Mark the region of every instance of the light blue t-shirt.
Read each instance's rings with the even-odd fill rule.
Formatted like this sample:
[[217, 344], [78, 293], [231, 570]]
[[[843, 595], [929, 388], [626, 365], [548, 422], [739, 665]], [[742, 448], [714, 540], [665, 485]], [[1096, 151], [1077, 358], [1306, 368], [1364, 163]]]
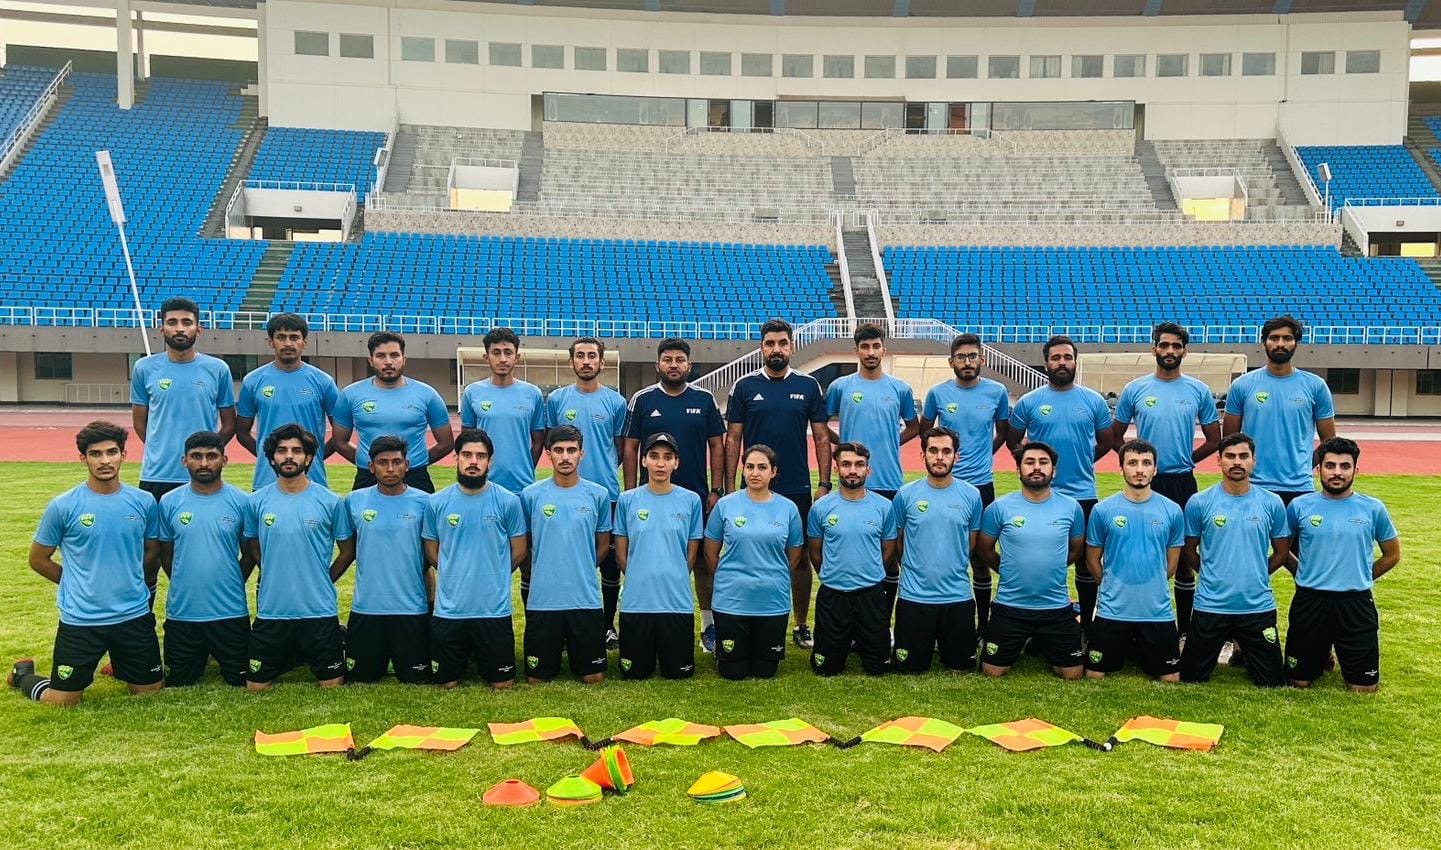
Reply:
[[1087, 528], [1087, 546], [1102, 548], [1103, 577], [1098, 591], [1097, 616], [1121, 622], [1169, 622], [1174, 620], [1167, 569], [1168, 549], [1180, 549], [1184, 542], [1184, 522], [1181, 510], [1173, 501], [1154, 493], [1145, 502], [1135, 503], [1118, 493], [1099, 502], [1092, 511]]
[[1125, 424], [1135, 423], [1138, 437], [1153, 444], [1157, 450], [1157, 472], [1164, 474], [1190, 473], [1194, 468], [1193, 455], [1195, 426], [1216, 423], [1219, 418], [1214, 400], [1208, 386], [1198, 379], [1183, 375], [1173, 380], [1163, 380], [1152, 374], [1138, 377], [1127, 384], [1120, 395], [1115, 413], [1115, 422]]
[[702, 506], [699, 496], [687, 489], [675, 485], [666, 495], [656, 495], [645, 485], [621, 494], [616, 506], [614, 536], [628, 540], [627, 563], [619, 610], [628, 613], [661, 613], [690, 614], [694, 609], [687, 552], [690, 541], [699, 541], [703, 534]]
[[1018, 491], [997, 498], [983, 513], [980, 532], [998, 541], [1000, 553], [999, 581], [994, 603], [1029, 610], [1051, 610], [1070, 606], [1067, 580], [1070, 540], [1085, 537], [1083, 510], [1075, 499], [1053, 490], [1045, 502], [1030, 502]]
[[1003, 384], [982, 377], [975, 387], [961, 387], [952, 379], [930, 388], [925, 398], [922, 417], [957, 433], [960, 443], [952, 473], [957, 478], [976, 486], [993, 483], [993, 445], [996, 423], [1009, 421], [1010, 409], [1009, 397]]
[[171, 569], [165, 608], [166, 619], [188, 622], [204, 622], [249, 616], [244, 577], [238, 565], [249, 502], [249, 495], [229, 484], [223, 484], [218, 493], [199, 494], [189, 484], [173, 490], [160, 499], [157, 540], [172, 543]]
[[511, 617], [513, 611], [511, 585], [512, 566], [511, 540], [526, 535], [526, 525], [520, 497], [490, 481], [480, 493], [467, 495], [454, 483], [431, 496], [426, 509], [423, 538], [439, 542], [434, 616], [454, 619]]
[[888, 374], [876, 380], [867, 380], [856, 373], [838, 379], [830, 384], [826, 393], [827, 415], [839, 417], [839, 434], [842, 442], [859, 442], [871, 451], [869, 485], [871, 489], [893, 491], [898, 490], [904, 482], [900, 459], [900, 437], [901, 423], [916, 419], [916, 411], [913, 394], [909, 384]]
[[545, 410], [542, 392], [534, 385], [518, 379], [506, 387], [498, 387], [488, 378], [473, 383], [465, 388], [460, 405], [460, 419], [463, 427], [477, 427], [486, 431], [495, 446], [489, 472], [490, 480], [516, 494], [535, 481], [535, 466], [531, 454], [531, 433], [545, 430]]
[[1046, 385], [1025, 394], [1016, 404], [1010, 416], [1011, 432], [1024, 433], [1027, 440], [1048, 443], [1059, 455], [1052, 487], [1057, 491], [1078, 500], [1095, 499], [1097, 495], [1094, 468], [1097, 431], [1109, 429], [1111, 424], [1110, 410], [1102, 396], [1089, 388], [1073, 384], [1070, 389], [1060, 391]]
[[251, 494], [244, 535], [248, 539], [258, 539], [261, 552], [261, 573], [257, 590], [257, 617], [268, 619], [297, 619], [338, 616], [337, 596], [330, 574], [335, 542], [352, 538], [354, 532], [344, 500], [325, 487], [311, 483], [298, 494], [285, 494], [273, 484]]
[[83, 482], [49, 501], [33, 539], [40, 545], [59, 548], [63, 568], [57, 594], [61, 623], [78, 626], [115, 625], [146, 614], [149, 610], [149, 592], [144, 579], [144, 541], [158, 538], [158, 508], [151, 494], [125, 484], [115, 494], [98, 494]]
[[898, 534], [890, 500], [870, 491], [858, 500], [847, 500], [838, 491], [824, 496], [813, 505], [807, 523], [807, 537], [822, 541], [821, 583], [835, 590], [853, 591], [876, 585], [886, 577], [882, 557], [882, 541], [894, 540]]
[[218, 430], [220, 410], [235, 407], [231, 372], [226, 362], [212, 356], [198, 353], [190, 362], [172, 362], [165, 351], [139, 359], [136, 363], [131, 376], [131, 404], [148, 407], [145, 447], [140, 476], [144, 482], [186, 483], [190, 480], [183, 464], [183, 443], [193, 432]]
[[743, 490], [721, 498], [712, 510], [706, 525], [705, 538], [722, 543], [715, 576], [712, 609], [717, 612], [738, 616], [777, 616], [789, 614], [791, 607], [791, 578], [787, 549], [803, 546], [804, 538], [799, 511], [790, 499], [773, 493], [766, 502], [756, 502]]
[[399, 437], [407, 443], [409, 464], [413, 469], [428, 465], [427, 435], [432, 429], [449, 425], [449, 414], [439, 394], [427, 384], [408, 377], [396, 389], [378, 389], [370, 378], [354, 382], [342, 390], [332, 415], [336, 426], [353, 429], [357, 437], [356, 467], [367, 468], [370, 462], [369, 445], [377, 437], [387, 435]]
[[1200, 538], [1200, 568], [1194, 605], [1196, 611], [1220, 614], [1242, 614], [1265, 613], [1276, 609], [1268, 565], [1272, 541], [1288, 538], [1286, 510], [1278, 496], [1255, 485], [1243, 496], [1231, 496], [1218, 483], [1192, 497], [1184, 511], [1187, 537]]
[[1231, 386], [1226, 397], [1226, 413], [1242, 416], [1242, 430], [1254, 439], [1256, 446], [1256, 462], [1251, 481], [1253, 485], [1277, 492], [1308, 491], [1312, 489], [1312, 448], [1316, 433], [1316, 422], [1334, 418], [1335, 412], [1332, 395], [1324, 380], [1313, 373], [1297, 370], [1285, 378], [1275, 377], [1264, 367], [1240, 376]]
[[628, 405], [623, 396], [611, 388], [602, 386], [594, 392], [582, 392], [573, 384], [553, 390], [546, 400], [546, 427], [573, 425], [581, 431], [584, 451], [578, 472], [583, 479], [603, 486], [611, 502], [616, 501], [621, 491], [617, 470], [620, 463], [614, 440], [623, 434]]
[[421, 541], [421, 532], [429, 493], [408, 486], [402, 493], [393, 496], [382, 494], [376, 485], [351, 492], [345, 499], [351, 524], [356, 534], [355, 588], [351, 606], [352, 613], [375, 615], [406, 615], [425, 614], [429, 609], [425, 580], [425, 564]]
[[[261, 366], [247, 374], [242, 382], [236, 406], [238, 417], [255, 419], [255, 441], [262, 454], [265, 439], [271, 432], [286, 424], [297, 423], [314, 435], [323, 447], [326, 437], [326, 423], [339, 398], [339, 390], [333, 378], [321, 369], [306, 363], [291, 371], [282, 370], [273, 362]], [[251, 489], [257, 490], [276, 481], [276, 475], [269, 463], [256, 462]], [[318, 484], [327, 485], [324, 457], [317, 457], [309, 470], [309, 478]]]
[[1373, 497], [1354, 492], [1345, 498], [1337, 499], [1318, 492], [1296, 497], [1287, 508], [1289, 530], [1301, 542], [1295, 579], [1297, 586], [1326, 591], [1370, 590], [1372, 586], [1373, 545], [1396, 539], [1399, 535], [1384, 504]]
[[974, 597], [971, 581], [971, 534], [979, 530], [983, 511], [979, 491], [965, 480], [955, 479], [944, 489], [934, 488], [926, 478], [903, 485], [892, 504], [894, 518], [902, 538], [899, 596], [906, 601], [929, 604], [946, 604], [971, 601]]
[[528, 609], [540, 611], [598, 609], [602, 607], [597, 566], [596, 534], [613, 530], [611, 500], [603, 486], [581, 478], [573, 487], [559, 487], [551, 477], [530, 485], [519, 494], [531, 537], [531, 567]]

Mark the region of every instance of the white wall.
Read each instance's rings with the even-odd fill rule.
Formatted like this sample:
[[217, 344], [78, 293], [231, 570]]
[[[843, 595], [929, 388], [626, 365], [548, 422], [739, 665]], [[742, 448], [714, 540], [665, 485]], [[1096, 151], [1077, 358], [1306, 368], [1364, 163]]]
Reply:
[[[1294, 144], [1398, 143], [1405, 129], [1409, 27], [1396, 12], [1322, 15], [1145, 18], [871, 19], [665, 14], [416, 0], [326, 2], [270, 0], [266, 9], [271, 124], [389, 130], [397, 112], [408, 123], [531, 129], [531, 96], [549, 91], [717, 98], [842, 97], [961, 101], [1131, 100], [1145, 103], [1148, 138], [1270, 137], [1283, 113]], [[294, 56], [294, 29], [374, 34], [375, 60]], [[1336, 50], [1339, 72], [1347, 49], [1379, 49], [1382, 74], [1299, 76], [1301, 50]], [[771, 52], [779, 76], [781, 53], [813, 54], [816, 79], [740, 77], [740, 52]], [[609, 71], [531, 69], [529, 44], [565, 45], [567, 69], [572, 67], [574, 46], [607, 47]], [[436, 63], [400, 62], [400, 38], [406, 36], [436, 37]], [[480, 65], [454, 65], [443, 62], [445, 37], [480, 41]], [[946, 55], [979, 55], [980, 80], [944, 80]], [[526, 68], [489, 66], [490, 41], [522, 43]], [[658, 49], [692, 50], [692, 75], [658, 74]], [[1022, 80], [986, 80], [988, 55], [1020, 55]], [[615, 48], [650, 48], [650, 74], [617, 72]], [[1112, 55], [1147, 53], [1147, 78], [1113, 79]], [[1241, 77], [1242, 52], [1276, 52], [1276, 76]], [[1104, 79], [1071, 79], [1070, 57], [1075, 54], [1106, 55]], [[855, 55], [857, 79], [820, 79], [824, 54]], [[1156, 78], [1155, 55], [1182, 52], [1190, 55], [1190, 77]], [[698, 75], [699, 51], [732, 52], [732, 77]], [[905, 80], [904, 56], [937, 55], [939, 80]], [[1062, 79], [1028, 79], [1027, 56], [1061, 54]], [[1199, 53], [1232, 52], [1231, 77], [1199, 78]], [[896, 55], [897, 80], [863, 79], [866, 54]]]

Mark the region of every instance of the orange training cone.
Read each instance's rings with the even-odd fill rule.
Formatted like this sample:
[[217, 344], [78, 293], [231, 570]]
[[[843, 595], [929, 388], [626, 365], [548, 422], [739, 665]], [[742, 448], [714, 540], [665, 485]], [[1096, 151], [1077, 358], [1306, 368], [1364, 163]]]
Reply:
[[580, 775], [603, 787], [624, 795], [635, 782], [635, 778], [627, 757], [619, 746], [603, 747], [600, 755], [594, 763]]
[[495, 785], [485, 792], [482, 799], [485, 806], [499, 806], [522, 807], [537, 804], [541, 798], [537, 789], [518, 779], [507, 779]]

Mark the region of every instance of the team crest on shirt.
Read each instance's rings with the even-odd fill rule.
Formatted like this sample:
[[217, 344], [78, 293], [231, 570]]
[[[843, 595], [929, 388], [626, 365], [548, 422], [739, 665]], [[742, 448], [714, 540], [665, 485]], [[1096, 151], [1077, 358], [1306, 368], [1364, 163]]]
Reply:
[[862, 403], [863, 399], [863, 393], [859, 392], [853, 392], [851, 395], [851, 399], [853, 403], [858, 404]]
[[257, 672], [261, 669], [262, 663], [259, 659], [249, 659], [248, 665], [249, 671], [253, 673]]
[[736, 516], [732, 521], [737, 528], [744, 527], [747, 521], [746, 517], [742, 516]]
[[1010, 524], [1016, 528], [1020, 528], [1024, 526], [1026, 522], [1026, 517], [1017, 515], [1010, 520]]
[[179, 514], [178, 519], [181, 525], [189, 525], [193, 519], [193, 514], [190, 512], [183, 512]]
[[362, 520], [368, 523], [372, 523], [378, 516], [378, 511], [373, 509], [367, 509], [362, 511], [361, 516]]
[[648, 520], [650, 516], [650, 512], [647, 508], [638, 510], [636, 515], [639, 520], [644, 521]]
[[361, 404], [361, 409], [366, 413], [372, 413], [376, 410], [377, 404], [373, 401], [366, 401]]
[[1224, 515], [1217, 515], [1212, 518], [1213, 525], [1218, 528], [1224, 528], [1228, 522], [1228, 518]]
[[264, 525], [268, 527], [273, 526], [277, 520], [277, 516], [272, 513], [263, 514], [262, 520]]
[[831, 513], [825, 519], [828, 526], [833, 527], [837, 526], [840, 518], [837, 514]]
[[732, 639], [725, 639], [721, 641], [722, 648], [728, 653], [735, 651], [735, 641]]
[[1043, 416], [1049, 416], [1053, 411], [1053, 407], [1047, 403], [1046, 405], [1042, 405], [1038, 408], [1038, 412]]
[[451, 513], [446, 518], [447, 524], [451, 527], [458, 527], [461, 521], [461, 515], [457, 513]]
[[813, 666], [820, 667], [824, 665], [826, 660], [825, 655], [818, 653], [813, 653], [812, 658]]
[[1308, 518], [1309, 524], [1313, 527], [1320, 527], [1323, 523], [1323, 517], [1319, 515], [1313, 515]]
[[345, 659], [346, 671], [353, 671], [356, 664], [356, 660], [352, 657], [348, 657]]
[[1159, 400], [1157, 396], [1148, 396], [1143, 399], [1143, 402], [1146, 407], [1155, 407]]
[[261, 395], [265, 398], [272, 398], [275, 393], [275, 386], [266, 386], [261, 389]]
[[88, 514], [83, 514], [78, 518], [81, 525], [87, 528], [92, 527], [96, 520], [95, 514], [87, 513]]
[[929, 500], [921, 500], [916, 503], [916, 507], [918, 512], [923, 513], [927, 512], [929, 508]]
[[555, 504], [547, 504], [542, 506], [542, 512], [547, 518], [551, 518], [556, 514], [557, 508]]
[[632, 660], [628, 658], [620, 658], [620, 665], [623, 671], [628, 671], [632, 668], [633, 664]]
[[574, 409], [567, 409], [564, 413], [564, 418], [568, 421], [573, 421], [577, 418], [578, 412]]
[[56, 671], [59, 679], [68, 679], [73, 673], [73, 667], [70, 665], [62, 665], [57, 666]]
[[1093, 664], [1101, 661], [1103, 657], [1103, 653], [1098, 650], [1090, 650], [1088, 653], [1088, 658]]
[[1270, 398], [1270, 393], [1262, 391], [1263, 392], [1257, 392], [1254, 397], [1258, 404], [1264, 404], [1268, 402]]
[[1268, 643], [1276, 643], [1278, 639], [1278, 633], [1276, 627], [1268, 627], [1262, 630], [1262, 636]]
[[958, 412], [959, 404], [952, 402], [951, 403], [947, 403], [945, 408], [948, 413], [954, 414]]
[[537, 668], [539, 664], [539, 657], [531, 655], [526, 657], [526, 663], [528, 668], [533, 669]]
[[158, 387], [163, 391], [168, 391], [173, 384], [173, 380], [170, 378], [163, 378], [158, 381]]
[[1287, 656], [1285, 660], [1286, 662], [1286, 666], [1293, 669], [1298, 666], [1298, 659], [1294, 656]]
[[993, 642], [987, 642], [984, 647], [986, 655], [995, 655], [998, 651], [999, 648], [997, 644]]
[[1128, 521], [1126, 516], [1118, 516], [1113, 519], [1114, 525], [1119, 529], [1124, 529]]
[[481, 401], [479, 406], [482, 411], [488, 412], [492, 409], [493, 403], [491, 400], [487, 399]]

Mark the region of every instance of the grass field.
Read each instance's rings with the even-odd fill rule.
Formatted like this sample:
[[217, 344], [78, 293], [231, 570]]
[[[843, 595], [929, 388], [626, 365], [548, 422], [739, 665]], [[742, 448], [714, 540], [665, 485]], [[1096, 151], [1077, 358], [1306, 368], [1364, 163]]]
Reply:
[[[301, 670], [259, 697], [223, 686], [213, 668], [202, 686], [131, 699], [117, 682], [102, 679], [74, 711], [37, 706], [10, 692], [0, 696], [0, 800], [4, 800], [3, 846], [263, 846], [846, 847], [1441, 847], [1441, 724], [1435, 712], [1441, 691], [1441, 601], [1433, 571], [1441, 552], [1441, 480], [1394, 476], [1363, 481], [1363, 489], [1386, 500], [1403, 535], [1404, 559], [1377, 590], [1383, 625], [1383, 685], [1375, 697], [1350, 696], [1333, 673], [1311, 692], [1255, 690], [1241, 671], [1225, 668], [1206, 686], [1162, 686], [1130, 672], [1099, 682], [1061, 683], [1030, 658], [1002, 681], [939, 673], [916, 678], [814, 677], [794, 650], [774, 682], [723, 683], [705, 658], [690, 682], [522, 685], [502, 695], [474, 685], [451, 692], [388, 683], [320, 693]], [[597, 740], [643, 721], [673, 716], [716, 725], [798, 716], [843, 739], [888, 719], [910, 714], [934, 716], [967, 726], [1035, 716], [1101, 740], [1132, 715], [1149, 714], [1226, 725], [1222, 746], [1210, 754], [1169, 751], [1134, 742], [1106, 754], [1075, 745], [1015, 755], [966, 735], [944, 753], [868, 744], [844, 751], [822, 746], [751, 751], [726, 739], [691, 748], [627, 748], [639, 782], [628, 796], [583, 809], [487, 810], [478, 796], [495, 781], [516, 776], [540, 788], [594, 759], [575, 743], [496, 747], [484, 733], [457, 753], [379, 752], [356, 764], [334, 756], [265, 759], [252, 753], [251, 734], [348, 721], [362, 745], [396, 723], [468, 726], [548, 715], [569, 716]], [[47, 671], [56, 617], [53, 588], [25, 566], [29, 539], [46, 500], [80, 480], [80, 464], [0, 464], [0, 553], [0, 659], [33, 655]], [[701, 807], [684, 796], [689, 783], [708, 769], [726, 769], [744, 779], [751, 798], [731, 806]], [[1275, 581], [1283, 613], [1292, 591], [1284, 572]], [[248, 482], [249, 469], [236, 466], [226, 477]], [[1102, 479], [1102, 494], [1115, 492], [1115, 476]]]

